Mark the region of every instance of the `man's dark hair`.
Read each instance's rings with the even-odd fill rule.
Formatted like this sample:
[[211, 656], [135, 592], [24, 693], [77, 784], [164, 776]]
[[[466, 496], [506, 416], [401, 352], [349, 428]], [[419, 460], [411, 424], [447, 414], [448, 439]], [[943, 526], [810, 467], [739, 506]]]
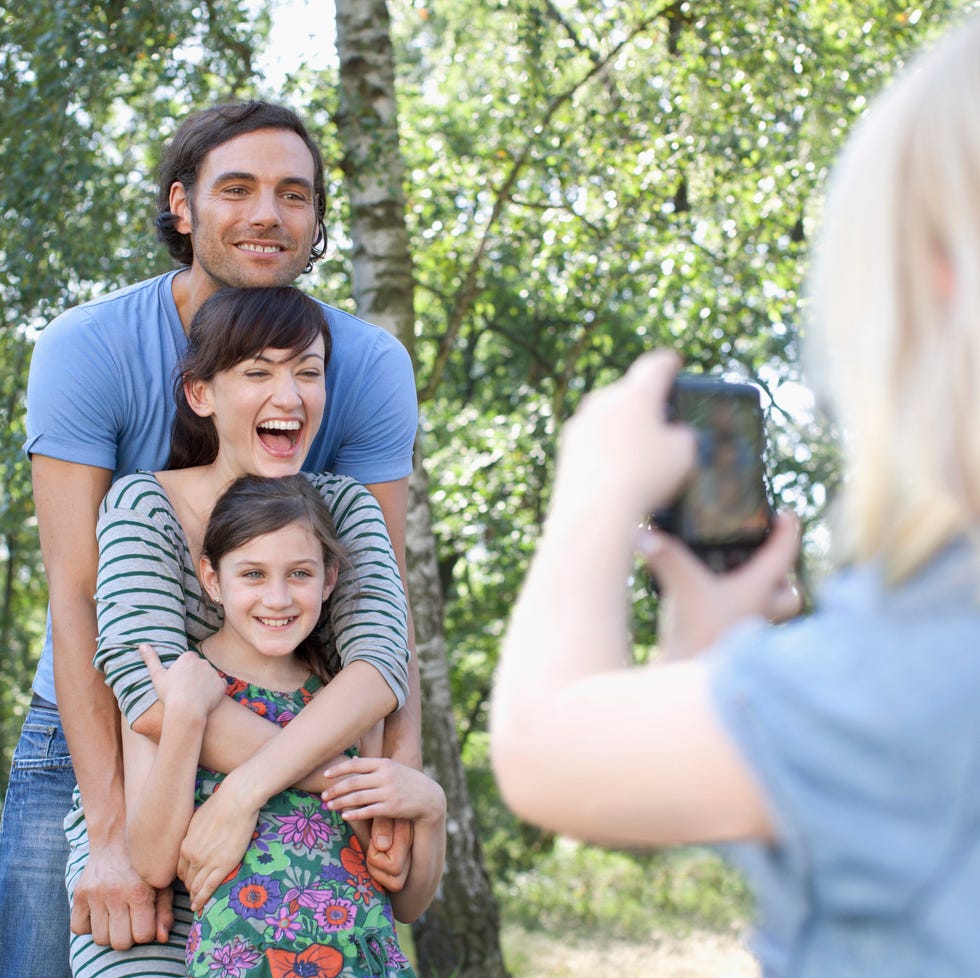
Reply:
[[192, 264], [193, 252], [190, 236], [177, 231], [175, 225], [177, 218], [170, 210], [170, 189], [177, 181], [184, 186], [189, 202], [192, 202], [200, 167], [206, 155], [214, 148], [241, 135], [263, 129], [281, 129], [295, 132], [303, 141], [313, 157], [315, 204], [318, 230], [305, 271], [310, 271], [316, 261], [322, 257], [326, 250], [324, 165], [319, 149], [297, 114], [289, 108], [255, 100], [246, 102], [223, 104], [194, 113], [182, 123], [166, 147], [159, 167], [158, 214], [155, 222], [158, 237], [167, 247], [172, 257], [182, 264]]

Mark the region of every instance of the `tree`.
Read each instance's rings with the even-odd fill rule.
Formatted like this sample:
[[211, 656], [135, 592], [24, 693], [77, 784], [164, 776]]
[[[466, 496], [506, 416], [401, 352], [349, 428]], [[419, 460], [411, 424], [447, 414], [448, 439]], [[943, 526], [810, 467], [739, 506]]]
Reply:
[[[407, 547], [408, 581], [422, 681], [424, 754], [431, 774], [443, 785], [448, 800], [447, 864], [441, 887], [431, 907], [413, 929], [421, 973], [432, 978], [492, 978], [506, 974], [499, 945], [497, 908], [483, 865], [477, 828], [462, 766], [452, 704], [443, 627], [443, 601], [430, 514], [423, 445], [417, 444], [411, 481]], [[350, 198], [353, 288], [359, 314], [393, 332], [412, 351], [414, 347], [414, 284], [405, 219], [404, 172], [400, 151], [394, 83], [394, 65], [385, 0], [337, 0], [337, 42], [340, 59], [340, 103], [337, 122], [344, 151], [343, 166]]]

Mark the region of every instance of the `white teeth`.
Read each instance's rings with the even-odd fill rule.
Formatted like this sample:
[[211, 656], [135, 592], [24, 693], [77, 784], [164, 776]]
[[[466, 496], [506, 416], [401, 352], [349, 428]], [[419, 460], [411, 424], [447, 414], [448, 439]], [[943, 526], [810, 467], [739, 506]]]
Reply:
[[298, 420], [270, 420], [259, 423], [258, 427], [272, 430], [295, 431], [300, 429], [302, 423]]
[[247, 244], [242, 244], [238, 246], [240, 249], [262, 254], [267, 254], [278, 253], [281, 249], [276, 246], [267, 246]]
[[259, 617], [258, 620], [265, 625], [269, 627], [276, 628], [284, 627], [290, 624], [294, 621], [294, 618], [276, 619]]

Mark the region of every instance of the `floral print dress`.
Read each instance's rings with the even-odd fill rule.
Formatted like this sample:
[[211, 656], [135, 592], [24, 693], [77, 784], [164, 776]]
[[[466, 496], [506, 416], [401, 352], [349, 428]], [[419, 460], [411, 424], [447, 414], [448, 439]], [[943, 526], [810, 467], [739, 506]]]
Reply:
[[[399, 946], [388, 895], [369, 875], [361, 846], [346, 822], [323, 805], [318, 795], [289, 788], [273, 797], [260, 812], [254, 835], [239, 867], [221, 884], [191, 927], [186, 950], [187, 974], [192, 978], [414, 978], [414, 973]], [[284, 727], [323, 684], [313, 676], [298, 691], [272, 692], [223, 674], [229, 696]], [[219, 788], [223, 775], [199, 767], [195, 802], [199, 805]]]

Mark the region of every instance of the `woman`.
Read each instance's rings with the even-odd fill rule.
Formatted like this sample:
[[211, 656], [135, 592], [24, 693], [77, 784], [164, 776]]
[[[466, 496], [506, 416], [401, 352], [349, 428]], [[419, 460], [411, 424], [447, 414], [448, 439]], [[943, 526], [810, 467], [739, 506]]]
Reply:
[[505, 641], [492, 718], [492, 754], [503, 794], [520, 815], [555, 830], [610, 844], [738, 843], [725, 849], [750, 875], [760, 907], [756, 948], [766, 976], [972, 976], [980, 973], [974, 909], [980, 901], [980, 559], [980, 382], [980, 20], [975, 19], [906, 72], [861, 122], [834, 176], [814, 282], [813, 366], [845, 432], [846, 475], [835, 533], [841, 566], [814, 616], [773, 630], [762, 619], [792, 615], [798, 602], [787, 580], [797, 549], [795, 524], [783, 518], [755, 559], [731, 574], [714, 577], [675, 539], [644, 533], [638, 546], [665, 597], [660, 659], [632, 670], [624, 589], [642, 516], [675, 496], [693, 461], [692, 433], [664, 420], [664, 402], [678, 361], [670, 354], [646, 355], [620, 381], [589, 397], [564, 433], [550, 515]]
[[[194, 318], [177, 388], [178, 402], [169, 470], [155, 474], [138, 473], [115, 482], [103, 504], [98, 527], [100, 560], [97, 600], [100, 634], [96, 660], [118, 698], [126, 719], [137, 733], [158, 735], [162, 709], [136, 646], [147, 642], [166, 663], [219, 628], [222, 610], [204, 593], [195, 571], [210, 510], [224, 487], [243, 473], [278, 476], [297, 473], [321, 419], [325, 397], [323, 377], [329, 353], [329, 333], [318, 305], [294, 288], [225, 289], [209, 299]], [[283, 733], [239, 703], [223, 703], [210, 715], [201, 754], [204, 765], [229, 774], [218, 792], [194, 814], [178, 868], [190, 894], [177, 887], [173, 930], [168, 934], [166, 908], [160, 908], [157, 944], [120, 952], [94, 945], [89, 934], [72, 937], [74, 974], [181, 974], [191, 903], [198, 908], [241, 857], [254, 830], [257, 813], [268, 798], [291, 784], [319, 792], [328, 786], [322, 776], [311, 776], [356, 739], [358, 732], [402, 704], [407, 690], [407, 614], [399, 574], [378, 506], [369, 492], [347, 477], [310, 476], [328, 504], [341, 540], [350, 548], [354, 570], [336, 591], [323, 640], [335, 640], [342, 669]], [[67, 873], [70, 896], [89, 850], [80, 804], [65, 820], [72, 851]]]

